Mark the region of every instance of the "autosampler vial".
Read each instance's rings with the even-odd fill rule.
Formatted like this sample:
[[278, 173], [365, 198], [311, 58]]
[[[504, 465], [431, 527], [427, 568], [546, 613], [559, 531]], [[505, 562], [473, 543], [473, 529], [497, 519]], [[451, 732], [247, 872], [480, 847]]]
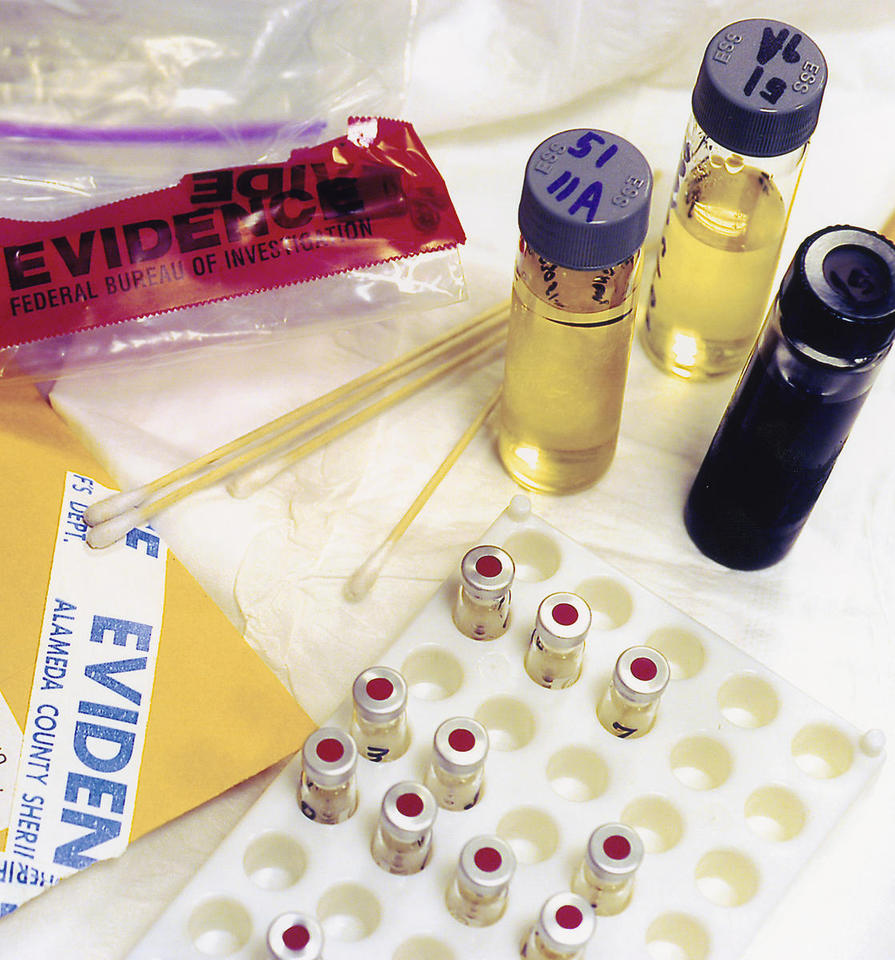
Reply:
[[433, 843], [432, 830], [438, 807], [433, 796], [425, 786], [411, 781], [403, 781], [395, 784], [386, 791], [381, 804], [379, 820], [372, 839], [371, 850], [374, 861], [383, 869], [392, 874], [409, 875], [422, 871], [431, 857]]
[[496, 546], [478, 545], [465, 553], [460, 566], [460, 582], [453, 610], [453, 622], [463, 634], [477, 640], [493, 640], [503, 635], [507, 629], [510, 615], [511, 587], [515, 572], [513, 560], [507, 552]]
[[638, 833], [629, 826], [619, 823], [607, 823], [598, 828], [591, 834], [583, 857], [572, 883], [572, 890], [586, 899], [594, 909], [597, 915], [608, 916], [621, 913], [631, 900], [635, 874], [643, 859], [644, 848]]
[[655, 721], [660, 698], [670, 678], [670, 670], [667, 660], [659, 651], [647, 646], [635, 646], [624, 650], [617, 660], [606, 690], [597, 708], [597, 716], [604, 728], [617, 737], [635, 739], [648, 733]]
[[478, 802], [483, 786], [485, 760], [489, 749], [489, 738], [484, 726], [474, 719], [466, 717], [455, 717], [442, 722], [437, 729], [433, 739], [432, 755], [425, 779], [426, 786], [430, 789], [438, 805], [450, 810], [468, 810]]
[[301, 812], [310, 819], [323, 824], [336, 824], [346, 820], [357, 810], [358, 796], [356, 777], [357, 749], [352, 737], [337, 727], [321, 727], [308, 736], [302, 748], [302, 771], [299, 791]]
[[406, 713], [408, 691], [406, 681], [398, 671], [386, 666], [375, 666], [362, 671], [356, 678], [353, 685], [353, 710], [351, 731], [360, 755], [374, 762], [387, 762], [402, 756], [409, 746], [410, 736]]
[[446, 903], [451, 915], [460, 922], [470, 926], [489, 926], [501, 918], [505, 912], [508, 899], [508, 889], [517, 864], [512, 848], [498, 836], [483, 835], [472, 838], [462, 848], [455, 873], [446, 893]]
[[560, 689], [568, 687], [576, 682], [581, 673], [586, 637], [592, 621], [591, 611], [586, 601], [574, 593], [555, 593], [544, 599], [539, 606], [534, 627], [524, 661], [526, 672], [537, 683], [550, 689]]

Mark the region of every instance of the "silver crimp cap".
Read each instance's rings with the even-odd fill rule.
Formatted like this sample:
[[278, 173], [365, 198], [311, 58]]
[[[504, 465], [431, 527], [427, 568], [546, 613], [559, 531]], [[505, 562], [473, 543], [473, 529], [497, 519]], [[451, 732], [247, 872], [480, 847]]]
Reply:
[[371, 723], [386, 723], [399, 717], [406, 707], [408, 693], [405, 678], [396, 670], [387, 666], [376, 666], [365, 669], [357, 676], [353, 685], [353, 696], [355, 707], [359, 716]]
[[592, 616], [590, 608], [584, 599], [574, 593], [554, 593], [544, 599], [538, 608], [535, 631], [550, 646], [564, 650], [570, 650], [583, 643], [591, 625]]
[[380, 821], [381, 827], [399, 841], [410, 843], [417, 841], [432, 828], [437, 814], [438, 806], [433, 795], [424, 785], [411, 781], [402, 781], [395, 784], [386, 791], [381, 804]]
[[444, 721], [436, 730], [433, 740], [434, 759], [439, 766], [446, 771], [457, 776], [464, 776], [472, 774], [484, 764], [489, 748], [489, 739], [485, 727], [475, 719], [464, 717], [455, 717]]
[[614, 682], [617, 690], [624, 697], [635, 704], [648, 704], [658, 699], [666, 687], [670, 677], [670, 670], [667, 660], [659, 651], [651, 647], [643, 645], [628, 648], [619, 657], [614, 668]]
[[479, 545], [469, 550], [464, 556], [461, 562], [461, 580], [464, 588], [472, 598], [484, 602], [497, 600], [510, 590], [514, 578], [515, 570], [514, 562], [508, 553], [499, 547], [490, 545]]
[[620, 883], [632, 877], [642, 862], [644, 851], [642, 840], [637, 832], [626, 824], [614, 822], [605, 824], [594, 830], [589, 839], [586, 851], [587, 862], [590, 869], [599, 879], [612, 883]]
[[510, 845], [496, 835], [481, 835], [473, 838], [464, 845], [459, 858], [458, 871], [462, 885], [481, 896], [495, 895], [508, 886], [516, 869], [516, 860]]
[[337, 787], [349, 781], [356, 768], [358, 753], [354, 740], [349, 734], [337, 727], [322, 727], [313, 732], [306, 740], [302, 749], [302, 759], [303, 769], [307, 777], [318, 785], [328, 787]]
[[582, 896], [569, 892], [554, 894], [544, 903], [539, 917], [537, 929], [541, 937], [550, 948], [563, 953], [582, 948], [588, 943], [596, 928], [596, 917], [592, 907]]

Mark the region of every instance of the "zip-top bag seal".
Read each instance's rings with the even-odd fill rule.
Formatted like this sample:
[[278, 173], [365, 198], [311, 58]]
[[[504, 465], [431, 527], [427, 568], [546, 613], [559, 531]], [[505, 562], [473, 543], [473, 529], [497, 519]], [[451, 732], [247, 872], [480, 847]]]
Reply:
[[[53, 221], [0, 220], [3, 255], [0, 276], [0, 376], [53, 377], [148, 355], [154, 359], [201, 345], [266, 340], [310, 326], [318, 316], [376, 319], [410, 301], [419, 308], [460, 300], [464, 291], [456, 247], [466, 239], [444, 183], [412, 125], [394, 119], [351, 119], [345, 136], [292, 152], [286, 161], [192, 172], [171, 187], [130, 197]], [[251, 294], [251, 311], [238, 301]]]

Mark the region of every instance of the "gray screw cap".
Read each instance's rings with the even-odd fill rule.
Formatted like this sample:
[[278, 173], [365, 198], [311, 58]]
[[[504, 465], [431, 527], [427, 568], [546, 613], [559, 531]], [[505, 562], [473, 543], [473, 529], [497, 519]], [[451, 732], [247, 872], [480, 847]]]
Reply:
[[693, 116], [707, 135], [727, 150], [756, 157], [778, 156], [791, 152], [808, 141], [816, 126], [827, 77], [826, 63], [820, 50], [810, 38], [796, 28], [776, 20], [750, 19], [731, 24], [716, 34], [707, 46], [692, 96]]
[[595, 269], [619, 263], [633, 254], [641, 245], [648, 229], [652, 176], [647, 160], [631, 143], [616, 135], [602, 130], [576, 129], [559, 133], [541, 142], [527, 162], [519, 211], [519, 227], [523, 238], [541, 256], [550, 262], [569, 269]]

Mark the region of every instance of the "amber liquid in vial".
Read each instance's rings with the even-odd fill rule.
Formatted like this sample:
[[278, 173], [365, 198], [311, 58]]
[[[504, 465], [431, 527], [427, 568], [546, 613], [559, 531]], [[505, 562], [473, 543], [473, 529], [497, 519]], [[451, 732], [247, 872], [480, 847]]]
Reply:
[[597, 914], [604, 916], [615, 915], [623, 911], [630, 901], [633, 893], [633, 880], [627, 880], [616, 883], [611, 883], [596, 876], [585, 863], [581, 863], [572, 884], [572, 890], [589, 901]]
[[371, 852], [376, 863], [387, 872], [398, 875], [410, 875], [421, 871], [427, 864], [432, 852], [432, 838], [431, 831], [414, 840], [401, 840], [395, 837], [380, 825], [376, 829], [372, 843]]
[[[570, 492], [588, 487], [607, 471], [616, 448], [633, 331], [637, 288], [642, 262], [641, 251], [614, 266], [591, 271], [567, 269], [548, 264], [524, 243], [516, 264], [509, 324], [498, 449], [508, 473], [525, 488], [552, 493]], [[536, 293], [548, 287], [546, 277], [558, 285], [551, 303]]]
[[337, 824], [349, 819], [357, 809], [358, 801], [356, 781], [354, 780], [335, 787], [322, 786], [312, 781], [303, 772], [301, 782], [301, 809], [305, 816], [321, 824]]
[[446, 902], [449, 912], [459, 921], [470, 926], [488, 926], [498, 921], [505, 913], [508, 897], [506, 889], [488, 894], [483, 894], [464, 887], [459, 879], [455, 876], [448, 889], [446, 896]]
[[470, 596], [462, 584], [458, 589], [458, 593], [453, 612], [454, 623], [462, 634], [478, 640], [493, 640], [503, 635], [507, 629], [510, 607], [510, 596], [509, 592], [495, 600], [478, 600]]
[[535, 631], [532, 636], [524, 661], [525, 668], [530, 677], [542, 686], [552, 689], [562, 689], [572, 686], [578, 679], [582, 670], [584, 646], [583, 642], [572, 650], [562, 650], [549, 645], [547, 641]]
[[597, 715], [603, 727], [616, 736], [629, 739], [635, 739], [647, 734], [654, 724], [658, 708], [658, 701], [646, 704], [633, 703], [618, 692], [614, 680], [610, 680], [608, 687], [597, 709]]
[[434, 760], [429, 766], [425, 779], [425, 784], [435, 797], [439, 806], [451, 810], [468, 810], [477, 803], [480, 796], [483, 782], [483, 768], [464, 775], [455, 774], [444, 769]]
[[405, 714], [387, 722], [370, 722], [355, 713], [352, 721], [351, 732], [357, 743], [360, 754], [373, 762], [386, 762], [400, 758], [406, 751], [410, 741], [410, 734]]
[[660, 246], [643, 336], [646, 352], [661, 369], [684, 378], [707, 379], [740, 370], [753, 344], [765, 315], [787, 218], [786, 204], [772, 177], [734, 154], [724, 158], [712, 153], [688, 172], [669, 211]]

